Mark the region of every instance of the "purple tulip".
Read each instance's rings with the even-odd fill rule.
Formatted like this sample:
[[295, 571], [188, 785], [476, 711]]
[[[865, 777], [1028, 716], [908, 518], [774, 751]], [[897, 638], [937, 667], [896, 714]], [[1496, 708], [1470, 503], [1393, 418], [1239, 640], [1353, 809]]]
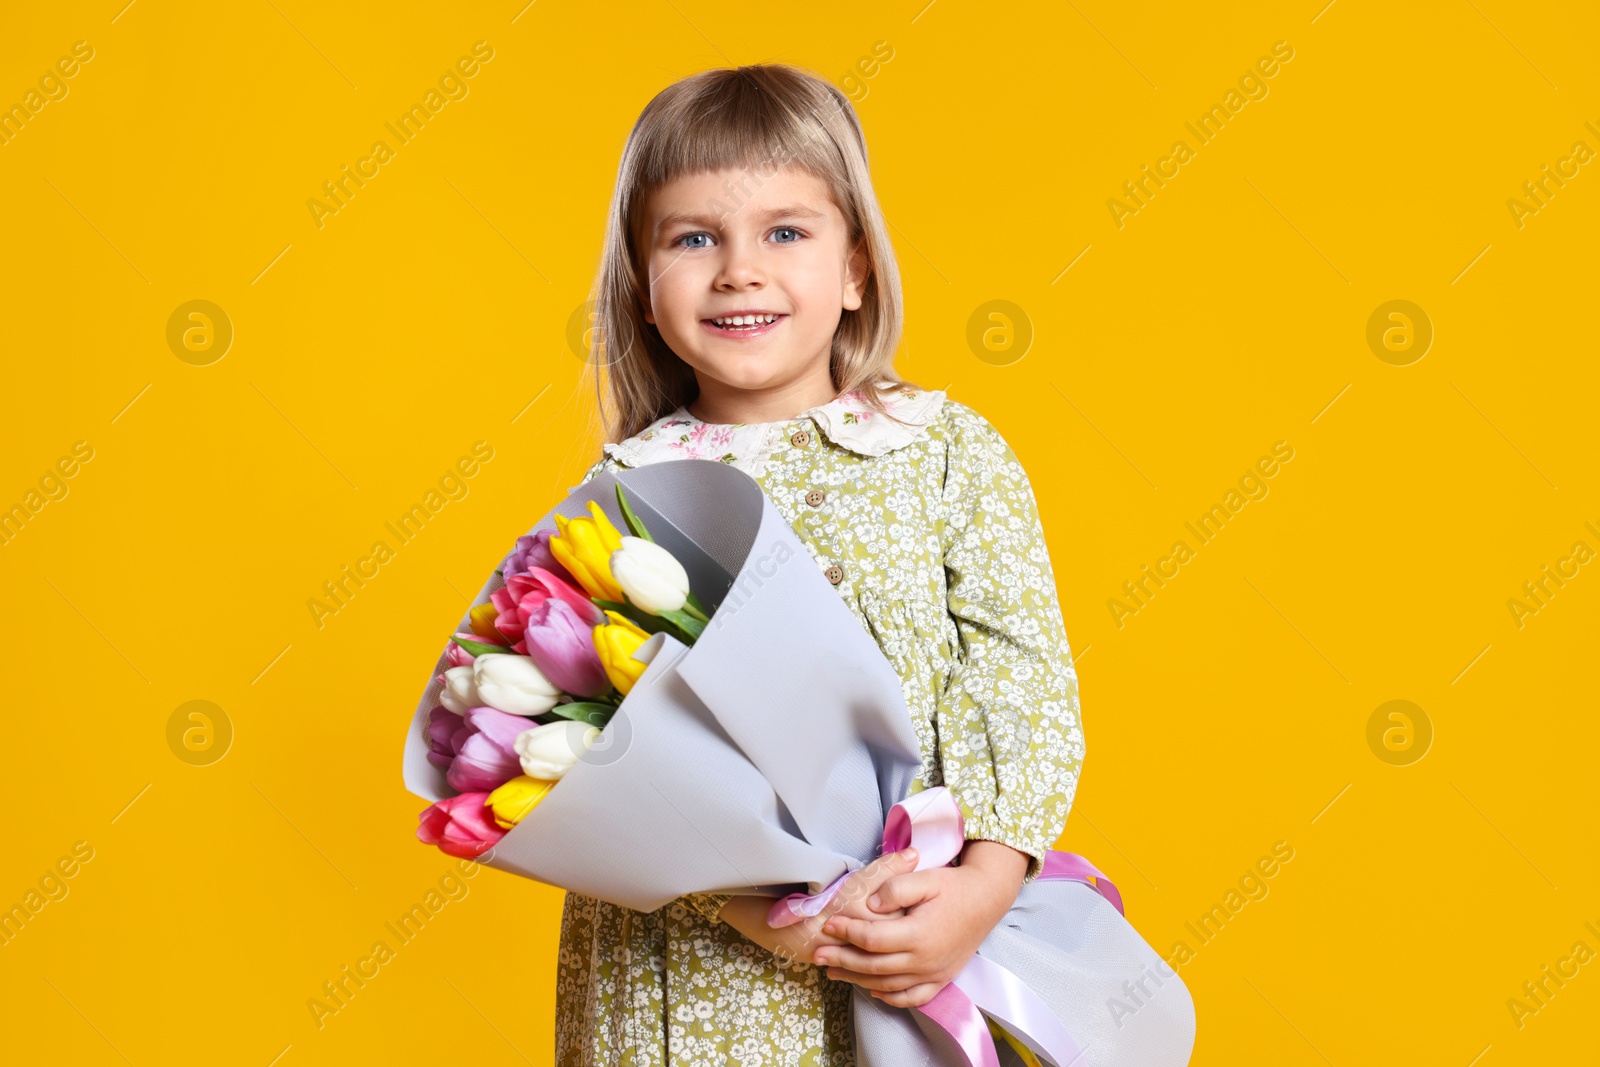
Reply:
[[515, 547], [502, 564], [502, 577], [508, 581], [513, 574], [526, 573], [535, 567], [543, 568], [571, 584], [575, 584], [566, 570], [558, 563], [549, 547], [549, 543], [555, 532], [547, 530], [530, 536], [518, 537]]
[[593, 625], [582, 618], [563, 600], [551, 596], [529, 613], [525, 637], [527, 654], [544, 675], [558, 688], [575, 697], [595, 697], [607, 692], [613, 687], [601, 663], [593, 638]]
[[431, 711], [426, 733], [430, 744], [428, 756], [430, 762], [441, 768], [448, 768], [457, 754], [457, 744], [472, 732], [466, 726], [463, 717], [441, 706], [437, 706]]
[[528, 718], [510, 714], [488, 707], [473, 707], [465, 712], [465, 737], [460, 732], [453, 739], [455, 754], [446, 776], [449, 786], [461, 793], [491, 791], [522, 773], [520, 759], [514, 748], [514, 738], [538, 725]]

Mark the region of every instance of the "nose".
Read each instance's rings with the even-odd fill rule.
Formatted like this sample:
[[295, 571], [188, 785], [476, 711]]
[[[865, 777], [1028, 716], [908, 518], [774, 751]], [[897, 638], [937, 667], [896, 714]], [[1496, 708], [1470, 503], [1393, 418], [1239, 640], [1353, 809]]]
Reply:
[[761, 264], [758, 243], [754, 237], [730, 234], [725, 238], [720, 266], [714, 285], [721, 292], [733, 292], [758, 289], [765, 285], [765, 272]]

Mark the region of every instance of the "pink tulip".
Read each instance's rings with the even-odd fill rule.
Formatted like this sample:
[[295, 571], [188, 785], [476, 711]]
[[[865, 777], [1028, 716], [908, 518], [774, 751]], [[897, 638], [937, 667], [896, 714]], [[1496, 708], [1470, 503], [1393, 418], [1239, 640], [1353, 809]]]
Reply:
[[[446, 659], [451, 667], [464, 666], [471, 666], [475, 657], [452, 640], [447, 646], [445, 652]], [[482, 641], [476, 634], [465, 633], [457, 635], [465, 639]]]
[[537, 725], [528, 718], [503, 712], [490, 707], [475, 707], [467, 709], [465, 716], [466, 735], [457, 734], [454, 739], [455, 754], [446, 776], [448, 784], [459, 792], [490, 791], [522, 773], [520, 759], [514, 748], [515, 737]]
[[563, 600], [549, 598], [531, 611], [525, 633], [526, 652], [548, 679], [567, 694], [577, 697], [595, 697], [608, 692], [612, 686], [599, 657], [593, 638], [593, 624], [585, 621]]
[[488, 792], [468, 792], [438, 801], [420, 814], [417, 836], [422, 843], [435, 845], [452, 857], [476, 859], [499, 842], [507, 831], [500, 828], [485, 805]]
[[430, 748], [428, 758], [431, 763], [442, 768], [448, 768], [456, 755], [458, 743], [465, 740], [471, 731], [467, 728], [463, 716], [436, 705], [431, 711], [427, 731]]
[[[521, 643], [524, 637], [530, 615], [539, 605], [552, 598], [558, 599], [572, 608], [577, 617], [591, 627], [604, 622], [604, 613], [585, 594], [551, 570], [535, 566], [529, 573], [510, 575], [504, 588], [491, 593], [491, 600], [498, 612], [494, 621], [497, 629], [509, 639]], [[517, 648], [520, 653], [527, 654], [526, 648]]]
[[516, 574], [528, 573], [534, 568], [541, 568], [556, 575], [565, 581], [571, 582], [570, 576], [556, 560], [548, 545], [555, 532], [546, 530], [530, 536], [519, 537], [513, 550], [506, 558], [501, 568], [503, 577], [507, 579]]

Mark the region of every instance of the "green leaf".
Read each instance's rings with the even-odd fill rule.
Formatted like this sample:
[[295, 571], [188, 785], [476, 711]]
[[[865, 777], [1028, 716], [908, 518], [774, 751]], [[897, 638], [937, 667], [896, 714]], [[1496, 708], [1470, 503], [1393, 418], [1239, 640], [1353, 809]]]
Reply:
[[[615, 611], [627, 618], [649, 634], [667, 632], [686, 645], [692, 645], [705, 629], [709, 619], [697, 619], [689, 611], [663, 612], [659, 615], [651, 615], [630, 601], [619, 603], [595, 598], [595, 603], [608, 610]], [[699, 604], [691, 595], [686, 606]]]
[[566, 719], [583, 722], [589, 725], [604, 728], [617, 708], [613, 705], [594, 701], [579, 701], [554, 706], [549, 713]]
[[648, 613], [627, 599], [624, 594], [625, 600], [621, 603], [594, 598], [595, 603], [607, 610], [614, 611], [633, 622], [646, 632], [652, 634], [672, 629], [659, 618]]
[[660, 614], [660, 618], [670, 622], [687, 636], [686, 644], [692, 644], [704, 631], [706, 623], [683, 611], [665, 611]]
[[508, 654], [514, 654], [514, 650], [508, 647], [485, 642], [466, 640], [456, 637], [452, 637], [452, 641], [457, 645], [474, 656], [497, 653]]
[[626, 524], [634, 536], [653, 542], [654, 540], [642, 522], [634, 513], [627, 499], [620, 481], [616, 486], [617, 499]]

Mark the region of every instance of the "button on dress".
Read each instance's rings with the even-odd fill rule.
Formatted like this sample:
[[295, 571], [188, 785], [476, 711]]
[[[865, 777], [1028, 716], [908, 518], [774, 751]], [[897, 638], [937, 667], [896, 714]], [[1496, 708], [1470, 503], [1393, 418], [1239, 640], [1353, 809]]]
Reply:
[[[623, 442], [612, 443], [584, 478], [663, 460], [697, 458], [726, 462], [752, 474], [899, 675], [923, 758], [911, 791], [947, 785], [965, 817], [965, 838], [1004, 842], [1030, 856], [1024, 883], [1033, 881], [1065, 826], [1084, 752], [1076, 678], [1031, 486], [1014, 453], [987, 419], [938, 390], [886, 394], [896, 421], [868, 407], [854, 390], [784, 423], [706, 424], [680, 408]], [[854, 1067], [851, 986], [807, 961], [782, 962], [715, 916], [727, 894], [689, 894], [646, 914], [569, 891], [564, 902], [558, 962], [556, 1040], [557, 1067]]]

